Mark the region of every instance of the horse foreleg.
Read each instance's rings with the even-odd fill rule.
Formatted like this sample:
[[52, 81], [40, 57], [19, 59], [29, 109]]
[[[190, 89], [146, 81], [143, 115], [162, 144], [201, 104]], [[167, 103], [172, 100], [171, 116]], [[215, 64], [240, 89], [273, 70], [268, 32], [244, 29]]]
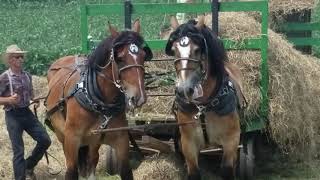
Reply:
[[235, 170], [237, 158], [237, 154], [239, 141], [239, 137], [238, 135], [234, 135], [233, 138], [229, 137], [228, 139], [223, 142], [227, 142], [222, 145], [223, 147], [223, 155], [221, 165], [222, 174], [222, 178], [225, 180], [234, 180], [235, 178]]
[[99, 151], [100, 145], [94, 145], [96, 146], [91, 146], [89, 147], [88, 166], [88, 180], [96, 180], [95, 173], [96, 168], [99, 158]]
[[113, 148], [116, 150], [116, 154], [118, 162], [118, 167], [120, 174], [122, 180], [133, 180], [133, 175], [132, 170], [129, 164], [129, 139], [128, 132], [124, 131], [122, 132], [117, 137], [117, 139], [111, 144], [113, 144]]
[[73, 134], [73, 131], [70, 131], [66, 130], [65, 133], [66, 135], [64, 141], [64, 146], [63, 144], [66, 161], [66, 163], [67, 169], [65, 175], [65, 180], [78, 180], [78, 171], [77, 167], [78, 157], [78, 152], [80, 144], [80, 138]]
[[197, 135], [195, 129], [194, 131], [194, 127], [181, 127], [181, 138], [182, 152], [185, 158], [187, 164], [188, 172], [188, 180], [199, 180], [202, 178], [201, 177], [198, 164], [198, 157], [200, 149], [199, 142], [198, 140], [197, 142]]

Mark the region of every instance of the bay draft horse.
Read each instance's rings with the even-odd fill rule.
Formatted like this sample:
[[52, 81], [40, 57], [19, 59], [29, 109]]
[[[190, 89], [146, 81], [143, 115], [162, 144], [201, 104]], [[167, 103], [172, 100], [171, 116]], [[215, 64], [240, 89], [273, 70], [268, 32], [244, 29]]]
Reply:
[[174, 30], [170, 35], [169, 39], [166, 46], [166, 54], [175, 57], [174, 64], [176, 71], [177, 78], [176, 85], [176, 95], [173, 110], [178, 122], [182, 124], [188, 122], [196, 121], [193, 123], [179, 127], [180, 139], [180, 144], [188, 169], [188, 179], [192, 179], [197, 180], [201, 179], [198, 163], [198, 158], [200, 150], [208, 145], [212, 145], [223, 148], [223, 152], [221, 166], [221, 176], [225, 179], [235, 179], [235, 169], [240, 138], [240, 122], [239, 109], [243, 103], [244, 98], [241, 91], [241, 73], [238, 67], [228, 62], [225, 50], [222, 43], [215, 34], [209, 28], [204, 25], [204, 18], [202, 15], [198, 21], [190, 20], [186, 24], [179, 25], [175, 17], [171, 18], [171, 25]]
[[152, 53], [145, 43], [143, 39], [139, 34], [140, 30], [140, 23], [137, 19], [133, 25], [133, 30], [127, 30], [119, 32], [109, 24], [109, 28], [111, 36], [103, 40], [97, 47], [89, 57], [87, 61], [80, 57], [76, 56], [69, 56], [63, 57], [54, 62], [48, 71], [48, 77], [49, 91], [46, 103], [49, 118], [54, 131], [57, 137], [62, 144], [66, 160], [66, 167], [65, 180], [74, 180], [80, 177], [91, 179], [95, 179], [95, 170], [99, 157], [98, 151], [101, 144], [107, 144], [115, 149], [118, 162], [118, 171], [122, 179], [133, 179], [132, 171], [129, 165], [129, 138], [128, 131], [124, 131], [110, 132], [102, 134], [91, 134], [92, 130], [107, 128], [115, 128], [128, 126], [125, 113], [128, 108], [134, 108], [143, 105], [146, 101], [146, 96], [144, 82], [144, 61], [152, 58]]

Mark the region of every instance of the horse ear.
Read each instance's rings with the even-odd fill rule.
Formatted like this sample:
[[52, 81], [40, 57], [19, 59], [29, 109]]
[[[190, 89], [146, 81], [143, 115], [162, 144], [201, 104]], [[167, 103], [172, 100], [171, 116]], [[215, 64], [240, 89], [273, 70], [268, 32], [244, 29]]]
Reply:
[[179, 24], [177, 19], [176, 16], [171, 16], [171, 18], [170, 22], [171, 26], [173, 29], [174, 30], [176, 30], [178, 28]]
[[118, 36], [119, 34], [116, 29], [116, 28], [112, 26], [110, 22], [108, 21], [109, 30], [111, 34], [112, 37], [114, 38]]
[[131, 29], [135, 32], [140, 33], [140, 20], [138, 19], [136, 19], [133, 24], [133, 29]]
[[204, 25], [204, 21], [205, 19], [203, 15], [201, 15], [200, 17], [199, 15], [198, 21], [196, 25], [197, 30], [198, 29], [201, 29]]

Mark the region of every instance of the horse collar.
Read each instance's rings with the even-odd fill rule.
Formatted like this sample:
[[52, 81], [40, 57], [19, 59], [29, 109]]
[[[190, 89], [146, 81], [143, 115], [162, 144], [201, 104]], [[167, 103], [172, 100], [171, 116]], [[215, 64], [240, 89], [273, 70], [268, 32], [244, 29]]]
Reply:
[[198, 111], [194, 118], [197, 119], [206, 112], [210, 112], [211, 111], [215, 112], [219, 115], [224, 115], [234, 111], [238, 106], [239, 108], [239, 103], [237, 97], [235, 88], [233, 84], [230, 80], [228, 76], [226, 76], [223, 80], [222, 84], [215, 95], [211, 95], [208, 99], [206, 103], [202, 103], [200, 104], [193, 102], [186, 102], [183, 98], [178, 95], [176, 95], [175, 104], [176, 104], [178, 109], [184, 112], [189, 112], [193, 110], [193, 109], [197, 109]]

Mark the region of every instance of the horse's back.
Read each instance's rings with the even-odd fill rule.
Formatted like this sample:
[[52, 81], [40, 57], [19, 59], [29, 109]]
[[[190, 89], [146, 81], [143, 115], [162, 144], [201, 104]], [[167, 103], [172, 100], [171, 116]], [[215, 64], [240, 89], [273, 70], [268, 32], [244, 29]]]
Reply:
[[72, 88], [79, 78], [79, 76], [76, 69], [77, 68], [75, 62], [75, 56], [67, 56], [59, 59], [54, 62], [50, 67], [48, 71], [47, 80], [48, 78], [48, 85], [50, 93], [48, 94], [47, 101], [49, 107], [57, 103], [57, 101], [67, 94], [70, 89], [71, 88]]
[[59, 71], [60, 73], [60, 70], [66, 70], [73, 71], [71, 70], [75, 68], [75, 56], [65, 56], [55, 61], [55, 62], [51, 64], [47, 73], [48, 74], [47, 77], [49, 84], [51, 80], [51, 79], [56, 76]]

